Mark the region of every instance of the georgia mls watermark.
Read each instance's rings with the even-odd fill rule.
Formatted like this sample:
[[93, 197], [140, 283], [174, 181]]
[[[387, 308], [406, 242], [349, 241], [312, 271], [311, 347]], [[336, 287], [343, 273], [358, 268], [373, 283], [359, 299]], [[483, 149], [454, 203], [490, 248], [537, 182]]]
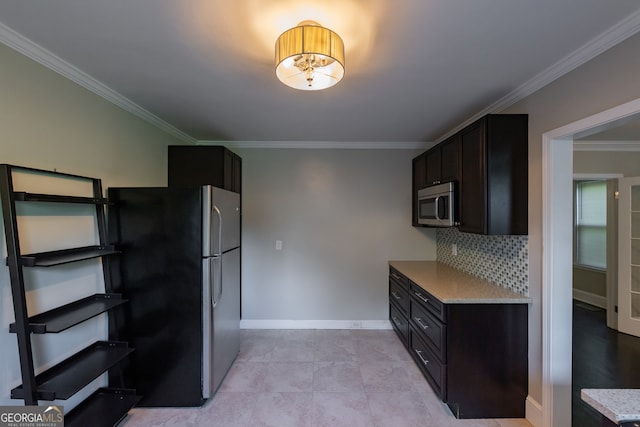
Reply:
[[55, 406], [0, 406], [0, 427], [64, 427], [64, 415], [62, 406]]

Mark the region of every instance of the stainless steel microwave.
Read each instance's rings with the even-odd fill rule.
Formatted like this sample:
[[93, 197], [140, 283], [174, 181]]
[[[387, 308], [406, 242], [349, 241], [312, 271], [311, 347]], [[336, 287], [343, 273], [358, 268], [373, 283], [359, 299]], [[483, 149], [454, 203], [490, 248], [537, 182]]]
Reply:
[[454, 182], [435, 185], [418, 190], [417, 211], [418, 224], [423, 225], [442, 227], [450, 227], [454, 226], [454, 206], [455, 202], [454, 191]]

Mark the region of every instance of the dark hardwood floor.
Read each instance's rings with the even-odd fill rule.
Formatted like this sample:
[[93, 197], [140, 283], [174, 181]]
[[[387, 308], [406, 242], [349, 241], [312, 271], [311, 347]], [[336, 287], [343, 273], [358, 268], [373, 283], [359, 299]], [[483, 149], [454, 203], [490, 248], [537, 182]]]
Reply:
[[600, 414], [580, 399], [580, 390], [584, 388], [640, 388], [640, 338], [617, 332], [606, 326], [606, 310], [573, 300], [573, 334], [572, 427], [598, 427], [602, 426]]

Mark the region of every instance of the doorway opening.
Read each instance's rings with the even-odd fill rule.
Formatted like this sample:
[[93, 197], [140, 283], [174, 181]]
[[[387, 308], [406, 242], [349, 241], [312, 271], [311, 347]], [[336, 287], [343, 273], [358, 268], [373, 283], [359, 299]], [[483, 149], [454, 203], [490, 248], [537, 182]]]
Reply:
[[571, 425], [572, 343], [572, 289], [570, 285], [572, 277], [572, 201], [573, 141], [585, 135], [618, 126], [623, 123], [640, 119], [640, 98], [543, 134], [542, 149], [542, 353], [543, 388], [542, 393], [543, 425], [553, 427]]

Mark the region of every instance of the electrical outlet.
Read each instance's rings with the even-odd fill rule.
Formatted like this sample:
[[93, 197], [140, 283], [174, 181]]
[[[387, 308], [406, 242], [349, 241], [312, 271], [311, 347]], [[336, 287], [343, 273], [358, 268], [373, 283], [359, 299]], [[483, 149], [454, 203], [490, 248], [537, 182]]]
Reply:
[[351, 329], [362, 329], [362, 322], [360, 321], [351, 321]]
[[276, 240], [275, 245], [275, 249], [278, 250], [282, 250], [282, 241], [280, 240]]
[[453, 256], [457, 256], [457, 244], [453, 243], [451, 246], [452, 257]]

